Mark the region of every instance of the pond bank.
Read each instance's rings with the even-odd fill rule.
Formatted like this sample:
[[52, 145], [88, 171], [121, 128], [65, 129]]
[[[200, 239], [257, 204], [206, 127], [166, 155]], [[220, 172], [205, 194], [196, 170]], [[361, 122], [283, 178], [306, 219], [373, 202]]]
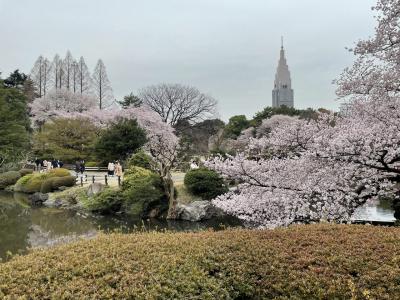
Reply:
[[201, 222], [193, 222], [150, 219], [145, 220], [121, 215], [105, 215], [107, 216], [96, 215], [74, 210], [45, 207], [31, 207], [28, 203], [27, 199], [28, 195], [19, 193], [12, 193], [0, 191], [0, 258], [6, 259], [8, 251], [13, 254], [22, 253], [26, 253], [28, 248], [35, 247], [44, 247], [66, 242], [76, 239], [91, 237], [97, 235], [101, 231], [116, 231], [128, 232], [142, 228], [149, 230], [197, 231], [210, 228], [217, 229], [221, 229], [221, 223], [224, 226], [240, 226], [240, 222], [232, 218], [215, 219]]

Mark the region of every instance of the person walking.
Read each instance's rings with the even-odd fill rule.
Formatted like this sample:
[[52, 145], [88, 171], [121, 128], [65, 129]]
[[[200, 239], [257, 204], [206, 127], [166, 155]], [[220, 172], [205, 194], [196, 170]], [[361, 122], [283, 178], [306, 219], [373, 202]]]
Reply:
[[79, 173], [80, 173], [81, 169], [81, 164], [79, 160], [78, 159], [75, 163], [75, 170], [77, 178]]
[[35, 159], [36, 171], [39, 172], [40, 172], [41, 166], [41, 160], [38, 158]]
[[85, 171], [85, 161], [83, 160], [81, 160], [80, 165], [80, 171], [82, 175], [83, 175], [83, 174]]
[[122, 171], [122, 167], [119, 161], [117, 161], [115, 165], [115, 175], [118, 177], [122, 177], [123, 172]]
[[49, 171], [53, 168], [52, 163], [50, 160], [48, 161], [46, 161], [47, 171], [47, 172], [51, 172]]
[[109, 162], [108, 165], [108, 175], [110, 176], [114, 176], [115, 166], [116, 165], [112, 162]]

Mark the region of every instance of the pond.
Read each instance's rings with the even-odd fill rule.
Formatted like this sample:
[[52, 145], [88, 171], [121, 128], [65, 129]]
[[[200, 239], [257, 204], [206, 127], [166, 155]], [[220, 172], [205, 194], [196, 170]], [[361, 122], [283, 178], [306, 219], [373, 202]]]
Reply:
[[200, 222], [174, 221], [164, 220], [144, 220], [125, 217], [84, 215], [75, 211], [57, 209], [42, 207], [30, 207], [27, 203], [27, 195], [19, 193], [9, 193], [0, 191], [0, 259], [4, 260], [11, 254], [21, 254], [26, 253], [27, 249], [34, 247], [45, 247], [67, 242], [82, 238], [87, 238], [94, 237], [99, 230], [108, 231], [119, 230], [117, 231], [128, 232], [136, 229], [145, 228], [151, 230], [159, 230], [192, 231], [201, 230], [209, 228], [220, 229], [226, 226], [239, 226], [240, 224], [236, 219], [230, 218]]
[[[126, 217], [84, 215], [74, 211], [56, 209], [43, 207], [37, 208], [30, 207], [27, 203], [27, 195], [18, 193], [8, 193], [0, 191], [0, 259], [5, 260], [8, 255], [17, 253], [22, 254], [32, 247], [44, 247], [67, 242], [82, 238], [87, 238], [94, 237], [100, 230], [107, 231], [118, 230], [124, 232], [128, 232], [135, 229], [143, 227], [151, 230], [161, 230], [166, 229], [180, 231], [189, 231], [201, 230], [209, 228], [220, 229], [224, 226], [237, 226], [241, 224], [235, 219], [228, 218], [203, 222], [169, 221], [165, 220], [148, 220], [134, 219]], [[389, 221], [394, 220], [393, 213], [389, 202], [383, 201], [375, 206], [370, 206], [359, 209], [354, 219], [360, 220]]]

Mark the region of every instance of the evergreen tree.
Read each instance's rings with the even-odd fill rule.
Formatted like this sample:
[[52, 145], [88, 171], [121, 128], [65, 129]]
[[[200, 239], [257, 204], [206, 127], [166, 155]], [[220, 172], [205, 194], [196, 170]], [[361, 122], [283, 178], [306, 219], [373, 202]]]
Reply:
[[147, 142], [145, 131], [140, 127], [135, 119], [119, 119], [102, 133], [94, 148], [95, 152], [99, 159], [105, 161], [124, 160]]
[[131, 92], [129, 95], [124, 96], [123, 100], [117, 102], [124, 108], [133, 107], [137, 107], [141, 106], [143, 102], [140, 98], [136, 96]]
[[0, 167], [4, 167], [11, 163], [16, 162], [26, 153], [29, 147], [29, 136], [30, 124], [27, 112], [27, 101], [25, 96], [22, 91], [13, 87], [6, 88], [5, 86], [0, 86]]

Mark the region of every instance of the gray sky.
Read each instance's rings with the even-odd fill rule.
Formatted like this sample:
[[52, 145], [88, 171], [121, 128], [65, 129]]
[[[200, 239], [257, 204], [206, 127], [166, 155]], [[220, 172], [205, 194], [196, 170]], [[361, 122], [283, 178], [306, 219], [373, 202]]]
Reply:
[[332, 80], [338, 76], [343, 68], [350, 65], [354, 57], [344, 49], [359, 39], [372, 35], [375, 22], [371, 10], [374, 0], [144, 0], [140, 1], [70, 0], [0, 0], [0, 69], [3, 77], [17, 68], [28, 73], [37, 57], [41, 54], [51, 59], [57, 53], [64, 57], [68, 48], [76, 59], [83, 55], [91, 71], [99, 57], [105, 62], [115, 95], [118, 99], [147, 85], [163, 82], [190, 84], [215, 97], [219, 102], [219, 113], [224, 120], [235, 114], [245, 114], [249, 117], [266, 106], [270, 106], [274, 75], [279, 56], [280, 36], [284, 36], [284, 42], [295, 95], [295, 106], [299, 108], [314, 107], [337, 108]]

